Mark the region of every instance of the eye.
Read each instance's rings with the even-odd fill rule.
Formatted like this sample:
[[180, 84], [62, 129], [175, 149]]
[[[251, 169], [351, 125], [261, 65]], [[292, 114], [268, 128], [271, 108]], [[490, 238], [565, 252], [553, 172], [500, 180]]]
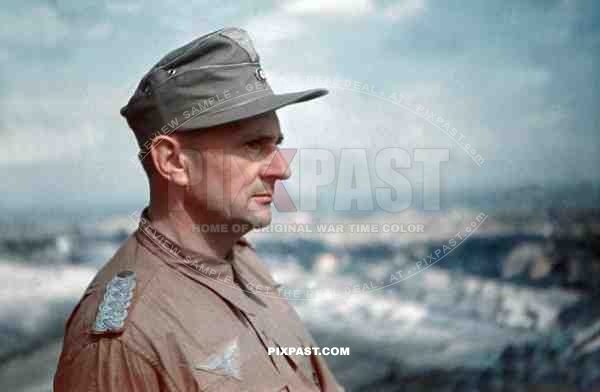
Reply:
[[254, 140], [248, 142], [244, 144], [244, 149], [252, 161], [259, 159], [259, 154], [260, 156], [262, 149], [263, 151], [264, 143], [260, 140]]
[[246, 148], [252, 149], [255, 150], [260, 150], [263, 146], [263, 141], [259, 140], [253, 140], [255, 141], [251, 141], [245, 144]]
[[267, 156], [277, 149], [277, 144], [270, 138], [266, 137], [262, 137], [257, 139], [251, 140], [244, 144], [244, 148], [251, 158], [253, 160], [261, 159]]
[[259, 151], [267, 147], [272, 141], [270, 138], [261, 138], [257, 139], [251, 140], [245, 144], [245, 148], [255, 151]]

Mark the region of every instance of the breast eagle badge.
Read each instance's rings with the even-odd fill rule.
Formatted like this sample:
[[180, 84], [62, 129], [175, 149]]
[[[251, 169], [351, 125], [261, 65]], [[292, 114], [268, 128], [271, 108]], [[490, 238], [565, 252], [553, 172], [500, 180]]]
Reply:
[[204, 363], [194, 366], [195, 370], [203, 370], [235, 378], [241, 381], [240, 368], [240, 351], [237, 337], [227, 344], [222, 351], [212, 355], [205, 360]]

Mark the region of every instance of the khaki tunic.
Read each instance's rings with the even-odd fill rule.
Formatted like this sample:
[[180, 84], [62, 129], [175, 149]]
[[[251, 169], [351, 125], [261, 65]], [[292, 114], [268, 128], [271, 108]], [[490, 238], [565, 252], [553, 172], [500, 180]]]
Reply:
[[[267, 355], [268, 347], [317, 347], [295, 311], [285, 299], [277, 295], [277, 285], [249, 243], [242, 239], [234, 246], [227, 260], [184, 250], [157, 231], [150, 222], [145, 209], [138, 228], [93, 279], [67, 321], [62, 352], [54, 379], [54, 392], [124, 392], [259, 391], [343, 391], [328, 368], [323, 356]], [[99, 306], [102, 302], [106, 284], [121, 271], [133, 271], [136, 276], [136, 284], [124, 324], [117, 330], [98, 332], [94, 327]]]

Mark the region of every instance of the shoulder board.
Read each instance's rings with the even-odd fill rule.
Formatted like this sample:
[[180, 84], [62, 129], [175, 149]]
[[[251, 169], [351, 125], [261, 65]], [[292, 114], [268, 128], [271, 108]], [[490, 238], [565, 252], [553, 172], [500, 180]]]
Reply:
[[92, 330], [92, 334], [119, 333], [123, 332], [124, 326], [128, 315], [128, 311], [132, 301], [136, 284], [136, 274], [132, 271], [121, 271], [114, 276], [106, 285], [103, 298], [100, 303]]

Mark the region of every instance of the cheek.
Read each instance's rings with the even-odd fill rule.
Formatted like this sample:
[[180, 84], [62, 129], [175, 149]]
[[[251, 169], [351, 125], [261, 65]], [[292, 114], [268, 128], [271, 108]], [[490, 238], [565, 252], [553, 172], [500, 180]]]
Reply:
[[227, 195], [229, 195], [228, 199], [233, 201], [240, 202], [244, 202], [246, 198], [248, 191], [248, 184], [246, 184], [246, 178], [241, 175], [232, 175], [227, 177], [225, 185], [225, 191]]
[[246, 162], [242, 162], [238, 160], [232, 167], [231, 170], [227, 170], [225, 174], [225, 188], [234, 198], [238, 193], [245, 194], [256, 189], [256, 182], [259, 181], [259, 176], [258, 165]]
[[213, 188], [218, 189], [224, 189], [223, 185], [227, 183], [226, 177], [226, 173], [222, 169], [221, 167], [209, 166], [206, 170], [204, 174], [206, 180], [202, 181], [207, 185], [206, 186], [209, 191]]
[[194, 165], [194, 172], [192, 176], [194, 183], [194, 190], [197, 195], [204, 195], [209, 198], [215, 198], [222, 199], [226, 183], [225, 176], [226, 172], [218, 157], [211, 157], [211, 159], [200, 162], [196, 162]]

